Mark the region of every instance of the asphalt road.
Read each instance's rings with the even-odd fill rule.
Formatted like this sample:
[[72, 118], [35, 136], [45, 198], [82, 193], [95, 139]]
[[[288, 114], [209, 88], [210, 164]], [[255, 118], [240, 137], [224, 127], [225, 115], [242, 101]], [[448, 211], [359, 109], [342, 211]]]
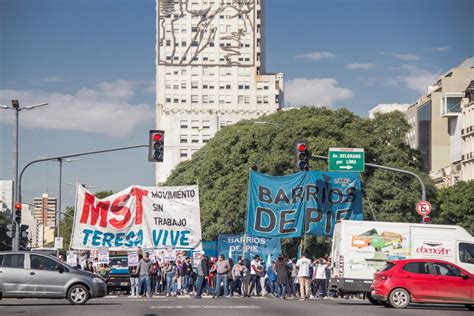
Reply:
[[68, 316], [79, 315], [89, 316], [102, 315], [145, 315], [149, 316], [180, 315], [198, 316], [203, 315], [210, 316], [237, 316], [250, 315], [254, 316], [267, 315], [271, 316], [320, 315], [348, 315], [353, 316], [362, 315], [367, 316], [374, 315], [428, 315], [433, 316], [440, 315], [460, 316], [474, 315], [463, 306], [450, 305], [411, 305], [405, 310], [398, 310], [372, 305], [366, 301], [337, 299], [333, 300], [310, 300], [306, 301], [292, 300], [283, 301], [273, 298], [245, 298], [213, 299], [204, 297], [200, 300], [187, 297], [168, 298], [164, 297], [156, 297], [151, 299], [119, 297], [111, 297], [91, 300], [84, 306], [72, 306], [65, 300], [21, 299], [23, 300], [5, 299], [0, 301], [0, 315], [64, 315]]

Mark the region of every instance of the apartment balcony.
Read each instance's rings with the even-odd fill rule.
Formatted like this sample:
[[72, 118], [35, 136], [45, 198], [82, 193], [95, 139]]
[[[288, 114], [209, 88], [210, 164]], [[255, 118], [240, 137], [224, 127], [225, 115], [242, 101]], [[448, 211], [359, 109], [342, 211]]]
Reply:
[[470, 125], [472, 126], [468, 126], [462, 129], [461, 130], [461, 137], [464, 138], [474, 134], [474, 125]]
[[446, 93], [441, 99], [441, 117], [448, 117], [459, 116], [462, 112], [461, 106], [461, 102], [464, 96], [464, 93]]
[[467, 153], [464, 155], [462, 155], [462, 161], [463, 163], [467, 163], [469, 161], [474, 160], [474, 152], [469, 152], [471, 153]]

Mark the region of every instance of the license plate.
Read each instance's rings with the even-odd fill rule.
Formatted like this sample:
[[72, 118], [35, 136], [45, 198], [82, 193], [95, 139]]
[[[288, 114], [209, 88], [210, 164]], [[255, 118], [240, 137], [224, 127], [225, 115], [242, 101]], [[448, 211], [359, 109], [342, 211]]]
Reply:
[[123, 286], [128, 286], [128, 282], [121, 282], [120, 285]]

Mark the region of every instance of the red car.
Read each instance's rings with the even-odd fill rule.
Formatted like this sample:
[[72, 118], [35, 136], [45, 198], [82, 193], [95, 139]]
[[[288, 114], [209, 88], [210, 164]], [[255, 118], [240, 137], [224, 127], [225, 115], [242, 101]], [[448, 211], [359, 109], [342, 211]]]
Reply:
[[381, 271], [375, 274], [371, 289], [371, 296], [382, 303], [385, 307], [405, 308], [410, 303], [421, 303], [464, 304], [470, 310], [474, 310], [474, 275], [463, 269], [451, 263], [442, 260], [420, 259], [403, 260], [389, 261]]

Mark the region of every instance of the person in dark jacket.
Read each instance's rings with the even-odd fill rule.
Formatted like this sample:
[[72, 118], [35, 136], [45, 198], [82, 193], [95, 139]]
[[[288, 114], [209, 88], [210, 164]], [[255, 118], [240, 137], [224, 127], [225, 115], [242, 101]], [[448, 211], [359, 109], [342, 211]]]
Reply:
[[208, 259], [202, 251], [200, 257], [200, 261], [196, 266], [197, 279], [196, 282], [196, 291], [195, 298], [200, 299], [204, 288], [205, 289], [211, 294], [214, 294], [214, 289], [209, 286], [209, 284], [206, 279], [207, 278], [209, 277], [209, 264]]
[[277, 280], [276, 280], [278, 287], [278, 295], [281, 300], [285, 299], [286, 294], [286, 290], [288, 282], [288, 270], [287, 265], [285, 261], [282, 256], [279, 256], [277, 261], [275, 264], [275, 271], [277, 276]]

